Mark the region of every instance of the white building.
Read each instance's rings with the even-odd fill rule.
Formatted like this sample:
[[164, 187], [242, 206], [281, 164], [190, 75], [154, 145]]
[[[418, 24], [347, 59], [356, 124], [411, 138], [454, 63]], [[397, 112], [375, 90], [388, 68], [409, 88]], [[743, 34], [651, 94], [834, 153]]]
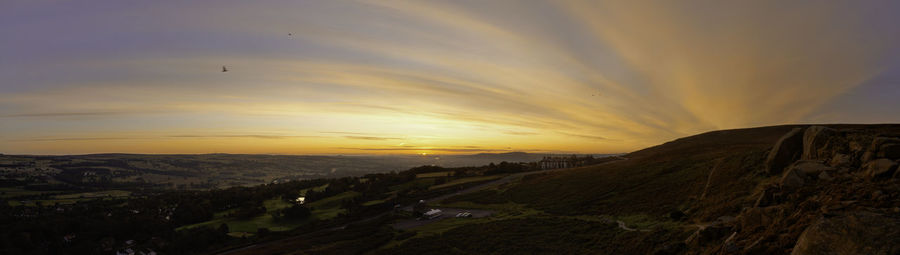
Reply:
[[442, 216], [442, 211], [438, 209], [431, 209], [422, 215], [424, 216], [422, 217], [429, 219], [434, 219], [439, 217]]

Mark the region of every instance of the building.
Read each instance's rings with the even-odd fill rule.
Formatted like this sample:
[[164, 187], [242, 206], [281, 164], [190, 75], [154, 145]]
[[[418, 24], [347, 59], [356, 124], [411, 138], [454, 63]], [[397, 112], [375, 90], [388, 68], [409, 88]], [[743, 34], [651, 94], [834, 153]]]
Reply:
[[567, 157], [565, 156], [555, 157], [551, 156], [543, 158], [539, 163], [540, 168], [544, 170], [549, 169], [554, 169], [576, 167], [588, 165], [592, 161], [594, 160], [593, 156], [580, 157], [580, 158], [575, 155], [572, 155]]
[[442, 216], [442, 211], [438, 209], [432, 209], [423, 214], [423, 218], [430, 219], [434, 219]]

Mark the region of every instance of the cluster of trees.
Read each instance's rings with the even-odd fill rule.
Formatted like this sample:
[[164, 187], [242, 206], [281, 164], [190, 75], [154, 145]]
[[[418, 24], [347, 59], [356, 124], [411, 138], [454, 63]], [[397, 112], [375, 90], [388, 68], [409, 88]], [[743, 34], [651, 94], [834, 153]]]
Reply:
[[[167, 191], [155, 194], [146, 194], [125, 199], [110, 200], [98, 199], [80, 201], [75, 204], [67, 205], [9, 206], [6, 200], [0, 198], [0, 254], [59, 254], [63, 253], [86, 254], [111, 253], [124, 248], [151, 250], [168, 254], [192, 253], [224, 246], [242, 240], [227, 236], [227, 228], [197, 228], [175, 231], [178, 227], [211, 220], [216, 212], [236, 208], [240, 211], [246, 204], [259, 205], [266, 199], [287, 194], [295, 194], [297, 190], [323, 185], [330, 180], [298, 181], [275, 185], [262, 185], [254, 187], [238, 187], [221, 190], [199, 191]], [[310, 213], [304, 209], [291, 207], [284, 211], [286, 217], [301, 217]], [[259, 212], [246, 212], [248, 216]]]

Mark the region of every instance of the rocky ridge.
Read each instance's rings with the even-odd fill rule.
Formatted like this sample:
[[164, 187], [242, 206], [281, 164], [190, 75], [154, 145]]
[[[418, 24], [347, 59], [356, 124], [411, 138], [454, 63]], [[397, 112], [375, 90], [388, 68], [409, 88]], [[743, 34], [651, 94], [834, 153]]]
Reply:
[[764, 175], [768, 177], [753, 196], [753, 205], [742, 209], [738, 215], [721, 217], [716, 221], [702, 226], [684, 242], [690, 250], [702, 254], [900, 254], [900, 173], [897, 169], [900, 164], [900, 134], [874, 133], [868, 130], [819, 126], [794, 128], [777, 141], [766, 157]]

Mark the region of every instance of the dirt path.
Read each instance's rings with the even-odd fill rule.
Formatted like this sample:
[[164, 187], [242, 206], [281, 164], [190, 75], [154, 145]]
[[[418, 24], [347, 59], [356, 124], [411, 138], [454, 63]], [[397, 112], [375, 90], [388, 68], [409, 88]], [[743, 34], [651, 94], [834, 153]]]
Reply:
[[[534, 174], [549, 173], [571, 170], [576, 168], [560, 168], [562, 169], [537, 170], [513, 174], [509, 175], [505, 177], [461, 190], [457, 192], [423, 200], [427, 203], [437, 203], [451, 197], [458, 195], [470, 193], [482, 190], [488, 187], [497, 186], [508, 183], [520, 179], [525, 176]], [[623, 157], [622, 159], [603, 163], [591, 166], [596, 166], [608, 164], [615, 162], [619, 162], [628, 159]], [[413, 205], [409, 205], [402, 208], [403, 210], [412, 211]]]
[[704, 200], [710, 186], [711, 181], [714, 174], [719, 166], [722, 162], [721, 158], [714, 166], [710, 171], [707, 180], [704, 190], [699, 199], [700, 201]]

